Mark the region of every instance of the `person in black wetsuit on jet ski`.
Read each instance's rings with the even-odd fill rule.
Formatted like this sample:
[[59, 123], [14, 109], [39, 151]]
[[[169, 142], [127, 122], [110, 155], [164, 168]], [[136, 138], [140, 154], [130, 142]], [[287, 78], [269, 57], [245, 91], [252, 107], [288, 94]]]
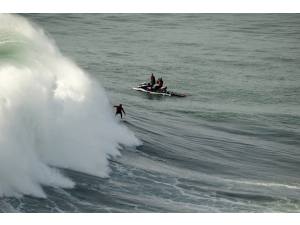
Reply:
[[152, 88], [155, 84], [155, 80], [156, 81], [155, 77], [152, 72], [150, 79], [150, 84]]
[[157, 80], [157, 84], [153, 86], [153, 91], [158, 92], [166, 92], [167, 87], [163, 87], [164, 81], [163, 82], [162, 77]]

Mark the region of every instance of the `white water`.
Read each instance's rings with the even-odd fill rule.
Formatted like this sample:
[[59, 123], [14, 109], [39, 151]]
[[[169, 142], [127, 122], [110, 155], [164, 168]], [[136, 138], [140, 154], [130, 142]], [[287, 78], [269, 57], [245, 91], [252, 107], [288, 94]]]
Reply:
[[55, 167], [71, 169], [103, 177], [108, 176], [109, 170], [107, 158], [119, 154], [118, 148], [122, 144], [132, 146], [140, 144], [133, 133], [123, 126], [116, 122], [111, 107], [103, 89], [93, 82], [89, 76], [74, 63], [59, 52], [52, 40], [47, 37], [41, 29], [31, 24], [25, 19], [17, 15], [0, 15], [0, 151], [0, 196], [20, 196], [24, 194], [33, 195], [39, 197], [46, 197], [42, 187], [44, 185], [72, 188], [74, 184], [71, 180], [60, 173]]

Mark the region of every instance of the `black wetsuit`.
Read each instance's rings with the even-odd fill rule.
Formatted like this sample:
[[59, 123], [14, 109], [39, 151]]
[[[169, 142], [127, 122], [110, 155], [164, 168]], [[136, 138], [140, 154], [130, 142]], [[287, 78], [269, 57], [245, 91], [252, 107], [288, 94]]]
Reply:
[[126, 114], [122, 106], [123, 105], [118, 105], [120, 106], [113, 106], [116, 107], [116, 111], [115, 115], [116, 117], [119, 113], [122, 119], [123, 116], [122, 112], [124, 112], [125, 116]]
[[153, 86], [155, 83], [155, 77], [152, 75], [150, 79], [151, 88], [152, 86], [153, 88]]

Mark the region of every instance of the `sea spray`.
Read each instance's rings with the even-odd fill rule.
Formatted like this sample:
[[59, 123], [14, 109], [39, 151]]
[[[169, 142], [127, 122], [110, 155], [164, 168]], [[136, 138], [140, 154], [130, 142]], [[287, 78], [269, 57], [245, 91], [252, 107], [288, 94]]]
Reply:
[[123, 126], [117, 123], [113, 115], [111, 107], [103, 89], [73, 62], [61, 54], [52, 40], [47, 37], [41, 29], [19, 16], [3, 14], [0, 17], [0, 151], [0, 196], [21, 196], [25, 194], [41, 197], [46, 197], [41, 185], [48, 185], [56, 187], [70, 188], [74, 186], [73, 181], [61, 174], [56, 168], [66, 168], [83, 172], [98, 176], [105, 177], [109, 175], [108, 157], [118, 155], [120, 145], [134, 146], [139, 144], [133, 133]]

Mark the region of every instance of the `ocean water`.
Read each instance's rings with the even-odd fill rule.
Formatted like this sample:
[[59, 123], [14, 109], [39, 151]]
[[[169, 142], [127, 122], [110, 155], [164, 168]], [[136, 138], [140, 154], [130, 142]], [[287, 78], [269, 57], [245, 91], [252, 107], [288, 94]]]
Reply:
[[[300, 212], [300, 14], [24, 14], [18, 16], [0, 15], [0, 96], [1, 100], [0, 123], [1, 132], [0, 147], [0, 212]], [[163, 78], [169, 90], [189, 94], [186, 98], [152, 96], [132, 90], [134, 86], [149, 79], [151, 73]], [[112, 105], [122, 103], [127, 114], [123, 121], [115, 118]]]

